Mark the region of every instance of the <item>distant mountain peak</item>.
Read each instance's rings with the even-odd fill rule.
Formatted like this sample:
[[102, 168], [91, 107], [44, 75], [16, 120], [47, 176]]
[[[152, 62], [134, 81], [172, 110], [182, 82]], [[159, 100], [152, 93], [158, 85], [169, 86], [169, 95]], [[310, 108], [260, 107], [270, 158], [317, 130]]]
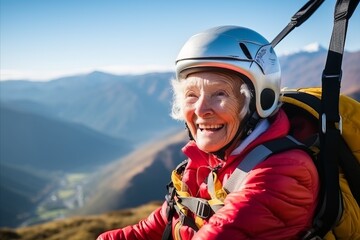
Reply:
[[282, 56], [287, 56], [302, 53], [314, 53], [326, 51], [326, 49], [317, 42], [312, 42], [314, 43], [310, 43], [304, 46], [298, 50], [286, 52], [280, 55]]
[[300, 50], [302, 51], [312, 53], [312, 52], [316, 52], [320, 51], [324, 49], [318, 42], [313, 42], [315, 43], [311, 43], [305, 46]]

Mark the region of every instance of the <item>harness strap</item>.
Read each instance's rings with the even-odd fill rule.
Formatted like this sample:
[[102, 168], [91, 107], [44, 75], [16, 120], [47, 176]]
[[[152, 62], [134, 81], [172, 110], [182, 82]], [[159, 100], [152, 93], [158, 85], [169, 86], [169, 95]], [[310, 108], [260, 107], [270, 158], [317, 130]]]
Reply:
[[167, 223], [162, 236], [162, 240], [171, 240], [172, 238], [172, 219], [174, 215], [175, 211], [175, 203], [174, 201], [175, 189], [172, 184], [172, 182], [170, 182], [167, 186], [169, 192], [165, 197], [167, 203], [166, 214], [168, 223]]
[[[203, 225], [203, 219], [207, 219], [214, 213], [224, 206], [223, 202], [228, 193], [239, 190], [241, 187], [243, 181], [247, 175], [255, 166], [263, 161], [272, 154], [291, 149], [298, 148], [309, 152], [308, 148], [290, 136], [285, 136], [287, 137], [272, 140], [256, 147], [249, 153], [247, 155], [228, 179], [223, 187], [221, 183], [218, 179], [217, 175], [214, 171], [210, 172], [207, 180], [209, 193], [212, 199], [208, 200], [200, 198], [192, 197], [186, 191], [182, 190], [181, 178], [182, 172], [185, 169], [186, 163], [182, 164], [179, 171], [174, 170], [172, 174], [172, 181], [169, 185], [169, 193], [166, 197], [168, 205], [168, 223], [164, 232], [162, 240], [166, 240], [171, 239], [171, 231], [172, 218], [175, 211], [178, 213], [181, 223], [192, 228], [196, 231]], [[196, 215], [195, 220], [188, 216], [187, 215], [187, 209]]]
[[240, 163], [228, 179], [224, 185], [224, 188], [228, 193], [233, 192], [240, 190], [243, 184], [244, 180], [251, 170], [257, 165], [274, 153], [284, 151], [295, 148], [300, 148], [311, 154], [306, 146], [295, 139], [291, 136], [285, 136], [287, 137], [272, 140], [256, 147], [246, 155], [246, 156]]
[[[168, 223], [167, 223], [162, 236], [162, 240], [171, 240], [172, 238], [172, 220], [176, 210], [175, 207], [176, 202], [174, 198], [176, 193], [176, 189], [172, 180], [167, 185], [168, 194], [164, 197], [167, 203], [166, 214]], [[186, 159], [177, 166], [175, 170], [176, 173], [179, 174], [184, 171], [185, 168], [188, 162], [188, 159]]]
[[180, 216], [180, 220], [182, 224], [182, 225], [187, 226], [191, 228], [195, 231], [198, 231], [199, 229], [198, 225], [195, 220], [189, 217], [184, 214], [181, 214]]
[[178, 197], [179, 201], [180, 199], [180, 204], [184, 205], [185, 206], [192, 212], [198, 216], [204, 219], [205, 219], [211, 216], [212, 212], [212, 210], [207, 200], [201, 198], [189, 197]]
[[315, 218], [312, 228], [303, 239], [310, 239], [314, 236], [324, 237], [328, 231], [332, 229], [340, 219], [342, 214], [342, 197], [339, 182], [339, 173], [338, 166], [340, 153], [341, 125], [341, 118], [339, 114], [339, 106], [340, 86], [342, 74], [341, 68], [347, 29], [348, 21], [358, 5], [359, 0], [337, 0], [334, 13], [334, 24], [329, 46], [325, 67], [323, 71], [322, 78], [321, 112], [319, 122], [321, 127], [320, 136], [320, 148], [325, 151], [320, 151], [319, 164], [319, 171], [320, 177], [323, 181], [320, 194], [324, 197], [319, 201], [321, 207]]
[[[205, 219], [211, 216], [213, 212], [207, 200], [195, 197], [191, 197], [187, 190], [187, 186], [182, 182], [182, 174], [186, 166], [187, 162], [185, 162], [178, 168], [173, 171], [171, 176], [172, 184], [175, 190], [175, 194], [172, 198], [174, 202], [174, 208], [177, 213], [182, 224], [190, 227], [197, 231], [204, 223], [203, 219]], [[191, 211], [195, 216], [195, 220], [191, 217], [188, 216], [188, 211]]]
[[213, 211], [216, 212], [222, 207], [224, 206], [224, 201], [227, 195], [227, 193], [222, 184], [218, 178], [216, 172], [213, 171], [209, 173], [207, 180], [208, 192], [211, 197], [211, 198], [208, 202]]
[[310, 0], [295, 14], [292, 16], [291, 20], [287, 26], [275, 37], [271, 43], [271, 44], [273, 48], [285, 37], [291, 32], [294, 28], [299, 26], [309, 18], [318, 8], [324, 1], [325, 0]]
[[[354, 196], [359, 206], [360, 206], [360, 174], [359, 176], [360, 169], [360, 165], [357, 160], [352, 151], [345, 142], [344, 138], [340, 138], [340, 146], [339, 144], [340, 152], [340, 159], [339, 163], [341, 167], [344, 172], [353, 196]], [[299, 106], [301, 108], [305, 109], [316, 118], [319, 119], [320, 111], [321, 105], [320, 107], [321, 102], [319, 98], [301, 91], [292, 91], [286, 90], [282, 97], [282, 101], [291, 105]], [[316, 146], [318, 149], [311, 149], [315, 152], [318, 152], [320, 147], [319, 138], [319, 134], [315, 134], [313, 141], [305, 142], [305, 145], [310, 146]]]

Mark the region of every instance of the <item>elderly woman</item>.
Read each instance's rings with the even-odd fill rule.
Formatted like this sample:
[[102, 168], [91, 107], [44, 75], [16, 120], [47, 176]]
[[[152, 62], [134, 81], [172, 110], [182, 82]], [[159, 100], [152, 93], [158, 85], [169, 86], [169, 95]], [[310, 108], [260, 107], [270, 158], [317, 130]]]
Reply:
[[319, 178], [312, 160], [306, 152], [298, 149], [292, 149], [273, 154], [257, 164], [245, 174], [236, 174], [239, 164], [258, 146], [271, 140], [284, 137], [289, 133], [289, 121], [284, 111], [279, 107], [280, 81], [280, 69], [278, 60], [269, 42], [256, 32], [246, 28], [231, 26], [224, 26], [210, 29], [194, 36], [187, 41], [180, 52], [176, 64], [176, 78], [173, 82], [174, 98], [172, 116], [176, 119], [185, 121], [191, 140], [182, 150], [189, 158], [173, 171], [166, 202], [146, 219], [135, 225], [107, 232], [99, 236], [98, 240], [123, 239], [201, 239], [207, 240], [216, 239], [298, 239], [310, 228], [315, 211], [319, 188]]

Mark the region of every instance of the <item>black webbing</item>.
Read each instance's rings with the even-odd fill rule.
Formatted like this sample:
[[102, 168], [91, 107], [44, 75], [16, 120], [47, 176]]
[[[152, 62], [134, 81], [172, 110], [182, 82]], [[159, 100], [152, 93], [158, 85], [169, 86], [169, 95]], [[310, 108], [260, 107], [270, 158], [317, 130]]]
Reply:
[[[176, 210], [175, 207], [175, 200], [174, 198], [176, 194], [176, 190], [174, 186], [172, 181], [171, 180], [167, 186], [168, 193], [165, 197], [167, 204], [166, 214], [167, 218], [167, 223], [162, 236], [162, 240], [171, 240], [172, 238], [172, 220]], [[188, 159], [186, 159], [177, 165], [176, 169], [175, 169], [178, 174], [181, 174], [185, 169], [188, 163]]]
[[[360, 207], [360, 166], [358, 161], [345, 141], [341, 136], [339, 145], [340, 149], [340, 156], [339, 163], [345, 175], [345, 177], [348, 181], [349, 186], [352, 194]], [[296, 91], [285, 91], [284, 96], [294, 99], [303, 103], [309, 106], [317, 112], [320, 117], [321, 100], [315, 96], [304, 92]]]
[[320, 155], [318, 164], [321, 183], [320, 196], [323, 196], [319, 203], [320, 209], [315, 217], [314, 223], [313, 234], [309, 234], [309, 238], [316, 236], [323, 238], [329, 230], [333, 228], [340, 218], [342, 213], [342, 199], [339, 184], [339, 173], [338, 168], [340, 152], [340, 129], [341, 122], [339, 114], [339, 103], [341, 76], [341, 68], [348, 21], [355, 9], [359, 1], [343, 0], [337, 0], [334, 15], [334, 24], [326, 62], [322, 77], [322, 89], [321, 106], [319, 120], [321, 130], [320, 133]]
[[291, 32], [294, 28], [299, 26], [309, 18], [318, 8], [324, 1], [325, 0], [310, 0], [295, 14], [292, 16], [291, 20], [287, 26], [275, 37], [271, 43], [271, 44], [273, 48], [285, 37]]
[[176, 191], [171, 181], [167, 186], [169, 192], [165, 197], [167, 204], [166, 212], [167, 218], [167, 223], [162, 236], [162, 240], [171, 240], [172, 238], [172, 219], [174, 215], [175, 211], [175, 202], [174, 198]]
[[271, 154], [277, 153], [293, 149], [300, 149], [306, 152], [311, 156], [313, 156], [313, 154], [309, 148], [309, 147], [299, 142], [292, 137], [291, 136], [287, 136], [285, 137], [276, 139], [263, 143], [264, 146], [268, 148], [272, 152]]

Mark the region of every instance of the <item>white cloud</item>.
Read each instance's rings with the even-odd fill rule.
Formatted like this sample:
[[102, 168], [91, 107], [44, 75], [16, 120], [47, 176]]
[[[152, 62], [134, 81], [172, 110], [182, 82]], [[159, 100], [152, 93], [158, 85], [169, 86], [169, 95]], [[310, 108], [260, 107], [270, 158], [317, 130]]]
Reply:
[[285, 56], [301, 52], [315, 52], [319, 51], [322, 48], [320, 44], [321, 43], [315, 42], [311, 43], [310, 43], [304, 46], [299, 49], [297, 49], [289, 51], [283, 51], [283, 52], [278, 55], [280, 56]]
[[306, 52], [315, 52], [319, 51], [321, 47], [319, 43], [317, 42], [313, 42], [315, 43], [311, 43], [303, 47], [302, 50]]

